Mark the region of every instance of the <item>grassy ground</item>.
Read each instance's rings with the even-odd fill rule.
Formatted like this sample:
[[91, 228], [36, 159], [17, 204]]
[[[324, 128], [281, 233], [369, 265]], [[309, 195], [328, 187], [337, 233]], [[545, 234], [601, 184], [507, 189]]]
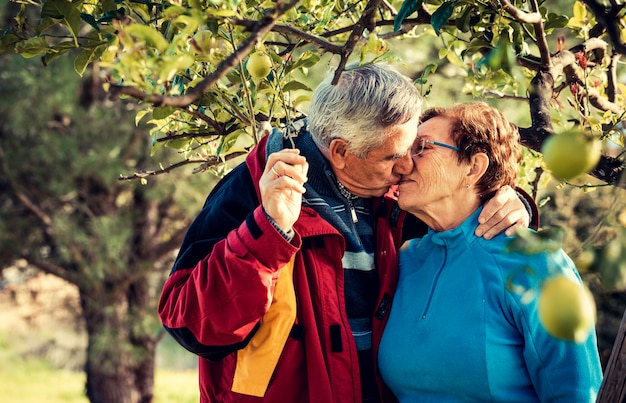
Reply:
[[[20, 360], [10, 359], [6, 361], [3, 356], [3, 364], [0, 368], [0, 400], [4, 403], [87, 403], [88, 401], [84, 394], [85, 373], [65, 370], [51, 369], [44, 360], [38, 359]], [[155, 378], [155, 403], [175, 402], [180, 403], [195, 403], [199, 401], [197, 374], [195, 370], [176, 371], [170, 370], [157, 370]]]
[[[84, 394], [85, 374], [80, 370], [83, 364], [87, 341], [85, 331], [77, 325], [76, 313], [70, 314], [64, 307], [78, 306], [77, 291], [57, 278], [42, 275], [32, 278], [30, 282], [14, 282], [15, 296], [7, 289], [0, 288], [0, 403], [89, 403]], [[197, 358], [175, 343], [170, 337], [166, 335], [157, 346], [154, 397], [153, 403], [197, 403], [199, 399], [197, 368]]]
[[[84, 393], [85, 377], [85, 372], [60, 369], [55, 369], [45, 357], [26, 358], [15, 345], [8, 342], [8, 336], [0, 332], [0, 403], [89, 403]], [[181, 348], [168, 342], [163, 347], [157, 355], [162, 363], [171, 363], [172, 359], [163, 359], [162, 356], [167, 356], [163, 351], [169, 351], [169, 356], [180, 356], [178, 365], [171, 367], [157, 369], [155, 374], [154, 403], [197, 403], [199, 399], [198, 379], [197, 370], [189, 366], [191, 354], [180, 354]]]

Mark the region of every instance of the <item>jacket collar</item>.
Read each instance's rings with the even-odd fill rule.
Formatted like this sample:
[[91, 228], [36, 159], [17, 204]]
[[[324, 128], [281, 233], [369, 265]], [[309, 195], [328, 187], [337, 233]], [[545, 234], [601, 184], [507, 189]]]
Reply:
[[451, 241], [456, 238], [461, 237], [466, 238], [469, 243], [476, 238], [475, 231], [478, 225], [478, 219], [483, 207], [481, 206], [466, 219], [457, 227], [446, 231], [437, 232], [429, 227], [428, 234], [431, 238], [432, 242], [439, 245], [443, 245]]

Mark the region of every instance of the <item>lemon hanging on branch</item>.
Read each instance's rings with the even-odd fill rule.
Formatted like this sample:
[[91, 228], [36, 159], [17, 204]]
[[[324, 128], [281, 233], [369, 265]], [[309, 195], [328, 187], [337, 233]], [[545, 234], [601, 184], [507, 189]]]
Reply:
[[246, 64], [246, 68], [249, 74], [254, 78], [260, 79], [265, 77], [271, 72], [272, 62], [270, 56], [265, 53], [260, 51], [256, 51], [256, 52], [250, 55], [248, 60]]
[[561, 133], [551, 135], [544, 143], [542, 147], [543, 158], [546, 166], [557, 179], [564, 180], [570, 180], [582, 174], [590, 172], [597, 164], [601, 156], [601, 142], [596, 139], [587, 136], [581, 130], [571, 129]]
[[596, 311], [593, 296], [586, 286], [570, 279], [563, 275], [558, 275], [544, 280], [538, 302], [539, 319], [548, 333], [555, 337], [580, 343], [585, 341], [594, 327]]

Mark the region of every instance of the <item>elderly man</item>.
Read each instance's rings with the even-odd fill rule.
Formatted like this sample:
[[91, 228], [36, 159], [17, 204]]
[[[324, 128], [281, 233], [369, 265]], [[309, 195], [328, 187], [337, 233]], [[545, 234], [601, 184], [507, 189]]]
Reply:
[[[202, 402], [376, 402], [379, 398], [371, 349], [372, 339], [381, 337], [382, 321], [386, 318], [397, 279], [397, 249], [402, 241], [404, 215], [387, 191], [414, 168], [409, 149], [416, 137], [422, 98], [408, 79], [387, 66], [371, 65], [344, 72], [335, 86], [327, 79], [315, 90], [306, 120], [299, 121], [282, 133], [276, 130], [257, 144], [248, 157], [214, 188], [197, 218], [190, 227], [162, 294], [158, 312], [167, 331], [183, 346], [199, 356], [200, 389]], [[508, 188], [484, 210], [485, 225], [477, 230], [489, 237], [513, 225], [528, 226], [528, 214], [514, 190]], [[405, 236], [424, 227], [413, 223], [405, 226]]]

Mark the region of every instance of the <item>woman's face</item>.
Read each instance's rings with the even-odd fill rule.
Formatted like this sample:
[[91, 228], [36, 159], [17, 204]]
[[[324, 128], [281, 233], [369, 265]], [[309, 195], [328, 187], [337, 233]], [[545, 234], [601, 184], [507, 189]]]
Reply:
[[[458, 162], [458, 152], [449, 146], [456, 147], [450, 135], [451, 125], [451, 119], [444, 117], [434, 117], [419, 125], [417, 138], [412, 151], [414, 168], [410, 174], [403, 177], [399, 184], [399, 206], [405, 210], [423, 217], [423, 213], [430, 214], [434, 212], [438, 214], [448, 212], [453, 213], [456, 205], [467, 192], [463, 192], [468, 168], [467, 164]], [[440, 143], [440, 145], [430, 143], [429, 141]], [[428, 140], [422, 144], [422, 139]]]

